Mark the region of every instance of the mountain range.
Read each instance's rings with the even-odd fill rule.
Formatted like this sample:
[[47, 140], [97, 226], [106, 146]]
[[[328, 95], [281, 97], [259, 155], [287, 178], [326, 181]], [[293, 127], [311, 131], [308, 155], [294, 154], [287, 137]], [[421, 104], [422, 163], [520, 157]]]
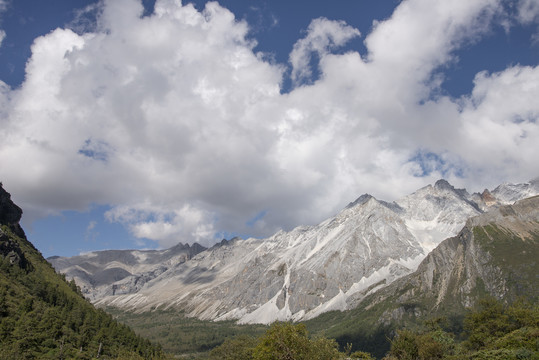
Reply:
[[470, 308], [479, 298], [490, 296], [511, 304], [521, 297], [527, 298], [532, 303], [536, 303], [539, 298], [539, 283], [537, 279], [539, 268], [539, 196], [534, 196], [516, 202], [512, 205], [501, 206], [486, 213], [468, 219], [464, 227], [456, 236], [446, 239], [425, 258], [414, 273], [403, 277], [365, 299], [362, 304], [362, 311], [371, 311], [382, 306], [383, 312], [377, 315], [380, 323], [402, 320], [406, 313], [417, 316], [423, 313], [433, 314], [438, 313], [442, 314], [459, 313], [466, 308]]
[[[466, 289], [479, 289], [478, 281], [483, 283], [484, 292], [494, 295], [512, 287], [498, 277], [499, 267], [488, 265], [491, 260], [502, 261], [487, 251], [491, 233], [514, 234], [519, 239], [533, 238], [538, 232], [537, 197], [524, 204], [510, 206], [516, 201], [539, 195], [539, 178], [522, 184], [502, 184], [491, 191], [469, 194], [465, 189], [457, 189], [444, 180], [440, 180], [396, 201], [389, 203], [365, 194], [352, 202], [336, 215], [315, 226], [301, 226], [287, 232], [281, 231], [266, 239], [239, 239], [224, 240], [210, 248], [180, 244], [170, 249], [157, 251], [121, 250], [94, 252], [74, 257], [53, 257], [48, 259], [55, 268], [69, 279], [74, 279], [88, 299], [98, 306], [112, 306], [124, 310], [143, 312], [155, 309], [177, 309], [189, 316], [207, 320], [237, 320], [241, 323], [269, 323], [279, 320], [307, 320], [329, 311], [353, 309], [368, 304], [372, 308], [399, 293], [400, 302], [419, 303], [414, 297], [427, 296], [429, 305], [417, 311], [450, 305], [454, 299], [448, 295], [459, 297], [458, 303], [466, 306], [473, 302]], [[394, 319], [405, 313], [397, 306], [380, 318]], [[521, 247], [523, 252], [532, 251], [517, 241], [508, 240], [508, 246]], [[478, 258], [471, 255], [479, 242], [483, 252]], [[510, 276], [522, 274], [516, 262]], [[494, 230], [487, 225], [492, 217], [497, 221]], [[529, 276], [531, 287], [536, 283], [534, 275]], [[538, 266], [524, 261], [534, 272]], [[520, 214], [513, 219], [503, 214]], [[527, 213], [531, 218], [520, 223]], [[537, 287], [528, 290], [537, 292]]]

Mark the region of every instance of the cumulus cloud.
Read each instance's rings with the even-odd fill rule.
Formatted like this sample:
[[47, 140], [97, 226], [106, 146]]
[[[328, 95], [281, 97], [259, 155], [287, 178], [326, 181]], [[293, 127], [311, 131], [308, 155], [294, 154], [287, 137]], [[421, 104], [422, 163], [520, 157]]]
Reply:
[[104, 217], [110, 222], [119, 222], [125, 224], [129, 227], [130, 232], [136, 237], [159, 241], [162, 246], [169, 247], [174, 245], [178, 242], [178, 238], [187, 239], [191, 242], [196, 242], [208, 246], [213, 245], [216, 230], [213, 225], [215, 221], [212, 214], [189, 204], [185, 204], [180, 208], [171, 207], [166, 204], [157, 206], [149, 202], [148, 203], [125, 206], [118, 206], [106, 212]]
[[360, 32], [356, 29], [347, 25], [344, 21], [331, 21], [325, 18], [313, 19], [308, 28], [306, 37], [296, 42], [290, 55], [290, 62], [292, 66], [291, 78], [294, 82], [298, 83], [312, 77], [312, 71], [310, 67], [312, 53], [316, 53], [320, 57], [321, 57], [342, 46], [351, 39], [360, 35]]
[[539, 136], [539, 105], [536, 100], [539, 95], [539, 67], [529, 67], [515, 66], [498, 73], [490, 74], [486, 72], [479, 73], [474, 80], [475, 85], [472, 95], [466, 100], [461, 116], [462, 123], [459, 129], [459, 145], [454, 151], [464, 158], [471, 169], [488, 169], [492, 173], [504, 173], [510, 171], [519, 173], [530, 178], [537, 176], [537, 167], [534, 154], [539, 150], [537, 143]]
[[[539, 165], [533, 160], [538, 151], [539, 67], [514, 66], [498, 73], [482, 72], [476, 76], [472, 93], [457, 100], [440, 94], [443, 67], [457, 61], [454, 51], [483, 37], [505, 8], [500, 0], [456, 1], [409, 0], [401, 2], [391, 17], [377, 24], [365, 39], [366, 55], [353, 51], [335, 55], [335, 51], [360, 33], [343, 22], [315, 18], [290, 54], [290, 64], [274, 64], [254, 51], [256, 44], [249, 36], [249, 25], [213, 1], [201, 11], [174, 0], [157, 0], [154, 13], [145, 17], [139, 0], [107, 0], [92, 8], [98, 19], [91, 30], [58, 29], [35, 40], [23, 85], [15, 91], [0, 85], [0, 176], [30, 219], [69, 209], [82, 210], [93, 204], [108, 204], [107, 220], [124, 224], [135, 236], [154, 240], [167, 247], [179, 241], [212, 244], [215, 234], [231, 233], [267, 236], [279, 229], [315, 223], [331, 215], [365, 191], [389, 201], [445, 176], [458, 186], [476, 187], [505, 181], [523, 181], [539, 175]], [[288, 93], [280, 92], [289, 65], [295, 85]], [[320, 75], [316, 82], [308, 82], [314, 59]], [[516, 22], [536, 21], [517, 17]]]

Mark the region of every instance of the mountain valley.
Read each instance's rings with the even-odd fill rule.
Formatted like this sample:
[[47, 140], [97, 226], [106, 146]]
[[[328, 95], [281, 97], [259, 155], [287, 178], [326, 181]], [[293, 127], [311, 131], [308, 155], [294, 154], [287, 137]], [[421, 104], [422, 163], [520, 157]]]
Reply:
[[[422, 261], [436, 261], [426, 256], [446, 239], [456, 236], [471, 217], [498, 211], [515, 201], [539, 194], [539, 179], [522, 184], [503, 184], [491, 191], [487, 190], [470, 195], [465, 189], [456, 189], [445, 180], [438, 181], [392, 203], [381, 201], [367, 194], [358, 198], [335, 216], [315, 226], [300, 226], [288, 232], [282, 231], [266, 239], [239, 239], [225, 240], [208, 249], [197, 245], [180, 245], [164, 251], [107, 251], [91, 253], [69, 258], [48, 258], [55, 268], [77, 282], [87, 297], [97, 305], [142, 313], [155, 309], [180, 311], [191, 317], [207, 320], [235, 320], [241, 323], [271, 323], [275, 321], [312, 319], [328, 311], [355, 309], [367, 297], [383, 293], [384, 288], [392, 289], [420, 267]], [[442, 246], [443, 252], [454, 253], [450, 238]], [[468, 307], [472, 302], [460, 298], [459, 302]]]

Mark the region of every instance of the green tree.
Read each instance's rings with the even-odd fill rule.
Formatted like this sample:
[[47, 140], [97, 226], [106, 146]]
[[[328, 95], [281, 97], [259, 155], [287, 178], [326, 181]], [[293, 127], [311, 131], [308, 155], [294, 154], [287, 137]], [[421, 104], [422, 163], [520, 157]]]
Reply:
[[349, 358], [352, 360], [375, 360], [375, 359], [370, 353], [362, 351], [356, 351], [351, 354], [350, 354]]
[[479, 301], [478, 310], [472, 312], [464, 319], [464, 327], [468, 337], [465, 345], [472, 350], [477, 350], [489, 345], [494, 339], [502, 336], [511, 330], [512, 326], [502, 304], [493, 298], [486, 298]]
[[391, 346], [388, 359], [410, 360], [414, 360], [419, 359], [419, 351], [417, 341], [417, 334], [407, 329], [403, 329], [397, 331], [395, 338], [391, 342]]
[[338, 359], [341, 355], [337, 349], [338, 345], [334, 340], [325, 338], [309, 339], [307, 330], [304, 324], [281, 323], [274, 323], [260, 339], [253, 353], [254, 360], [310, 360], [325, 360]]
[[241, 335], [230, 339], [226, 339], [223, 344], [213, 349], [210, 353], [210, 359], [215, 360], [245, 360], [252, 359], [254, 350], [257, 344], [257, 340], [251, 336], [245, 335]]
[[442, 359], [447, 356], [453, 354], [455, 347], [453, 335], [446, 332], [441, 329], [440, 324], [445, 320], [441, 319], [427, 320], [425, 324], [427, 329], [421, 332], [416, 332], [406, 329], [398, 330], [396, 336], [391, 342], [391, 347], [387, 359], [412, 360], [429, 360]]

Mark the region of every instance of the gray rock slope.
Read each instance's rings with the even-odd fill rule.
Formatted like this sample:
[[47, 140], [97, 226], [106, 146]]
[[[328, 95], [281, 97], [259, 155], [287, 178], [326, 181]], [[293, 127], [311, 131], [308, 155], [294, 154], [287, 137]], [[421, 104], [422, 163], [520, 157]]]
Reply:
[[145, 283], [163, 273], [171, 267], [186, 261], [207, 248], [196, 243], [191, 246], [180, 244], [166, 250], [150, 250], [146, 251], [136, 250], [111, 250], [92, 252], [72, 257], [61, 257], [55, 256], [47, 259], [57, 271], [65, 274], [70, 279], [74, 279], [85, 295], [90, 301], [95, 301], [109, 295], [111, 296], [135, 292], [141, 289]]
[[389, 324], [413, 318], [438, 314], [462, 314], [464, 309], [469, 308], [482, 296], [489, 295], [503, 301], [513, 301], [521, 297], [529, 299], [535, 304], [539, 298], [539, 283], [536, 278], [539, 273], [539, 195], [516, 202], [514, 205], [501, 206], [486, 213], [469, 219], [457, 236], [445, 240], [424, 259], [414, 273], [401, 278], [385, 288], [365, 298], [360, 307], [364, 317], [368, 317], [369, 312], [379, 314], [375, 317], [381, 323]]
[[[188, 260], [172, 263], [162, 272], [158, 267], [147, 265], [144, 274], [153, 273], [143, 279], [143, 286], [132, 286], [132, 278], [140, 275], [123, 268], [133, 274], [119, 281], [96, 282], [91, 276], [86, 279], [87, 295], [96, 304], [141, 312], [157, 308], [175, 308], [195, 317], [214, 320], [235, 319], [245, 323], [270, 323], [277, 320], [302, 320], [311, 318], [330, 310], [343, 310], [355, 307], [365, 297], [387, 286], [396, 280], [415, 271], [427, 254], [445, 239], [456, 235], [469, 218], [511, 201], [539, 193], [538, 180], [519, 185], [503, 184], [494, 190], [471, 195], [462, 189], [456, 189], [443, 179], [433, 185], [429, 185], [393, 203], [380, 201], [369, 195], [363, 195], [335, 216], [315, 226], [302, 226], [287, 232], [282, 231], [266, 239], [235, 239], [223, 242], [194, 256]], [[70, 277], [82, 282], [82, 277], [73, 271], [81, 266], [76, 260], [71, 267], [56, 267]], [[112, 268], [114, 261], [100, 267], [101, 271]]]

